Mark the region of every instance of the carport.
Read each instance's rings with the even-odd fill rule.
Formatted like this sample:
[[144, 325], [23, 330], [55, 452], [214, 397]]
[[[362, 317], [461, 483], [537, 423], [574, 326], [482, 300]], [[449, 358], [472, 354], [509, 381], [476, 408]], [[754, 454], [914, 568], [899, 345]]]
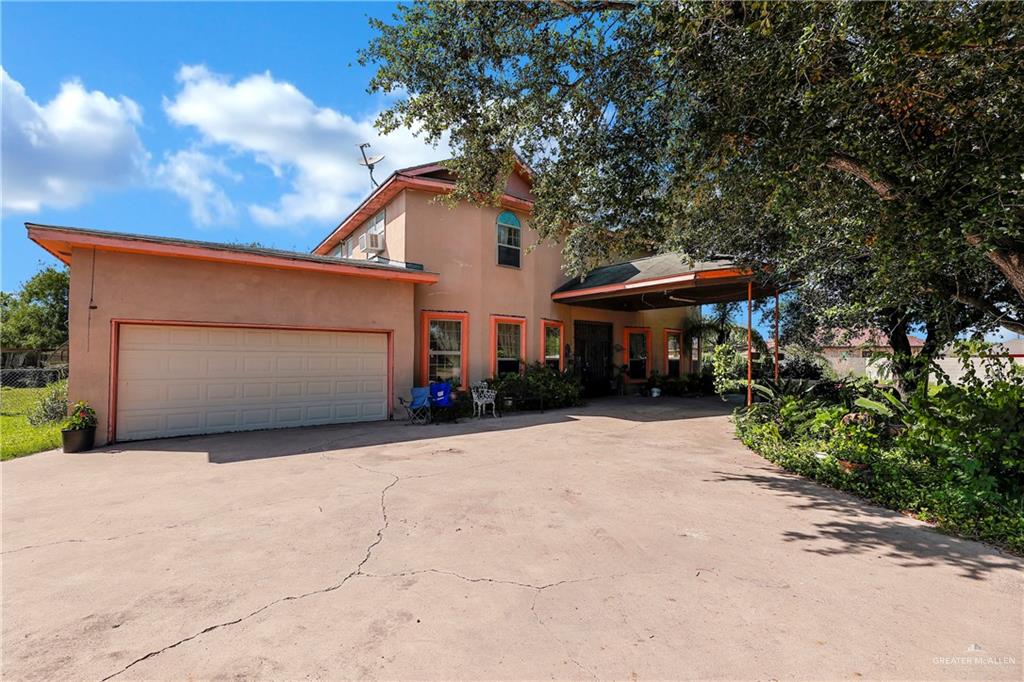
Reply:
[[747, 405], [751, 404], [753, 397], [753, 346], [752, 319], [754, 301], [774, 296], [774, 324], [773, 328], [775, 377], [777, 381], [779, 369], [779, 288], [774, 286], [766, 286], [753, 270], [738, 267], [729, 260], [687, 262], [680, 254], [670, 253], [627, 261], [597, 268], [583, 276], [574, 278], [554, 291], [551, 299], [564, 304], [609, 310], [635, 312], [653, 309], [703, 305], [747, 300]]

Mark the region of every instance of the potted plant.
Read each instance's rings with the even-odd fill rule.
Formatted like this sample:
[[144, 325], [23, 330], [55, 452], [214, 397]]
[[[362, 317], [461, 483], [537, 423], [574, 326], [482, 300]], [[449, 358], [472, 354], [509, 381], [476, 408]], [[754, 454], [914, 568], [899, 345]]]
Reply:
[[62, 430], [62, 436], [63, 452], [68, 453], [74, 453], [86, 451], [93, 447], [97, 420], [95, 410], [84, 401], [78, 401], [73, 406]]

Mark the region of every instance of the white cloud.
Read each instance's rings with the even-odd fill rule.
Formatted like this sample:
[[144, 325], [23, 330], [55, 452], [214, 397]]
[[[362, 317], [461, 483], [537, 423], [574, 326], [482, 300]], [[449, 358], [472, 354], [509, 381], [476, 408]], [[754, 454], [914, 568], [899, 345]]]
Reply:
[[228, 178], [237, 182], [241, 178], [227, 167], [222, 160], [211, 156], [199, 150], [192, 149], [179, 151], [165, 156], [164, 162], [155, 169], [155, 180], [177, 194], [188, 202], [192, 219], [201, 226], [228, 222], [236, 216], [236, 208], [223, 190], [215, 181], [216, 177]]
[[77, 80], [63, 82], [58, 93], [49, 103], [40, 106], [28, 96], [23, 86], [0, 67], [3, 103], [2, 122], [2, 183], [4, 212], [37, 212], [44, 206], [66, 208], [81, 204], [94, 189], [123, 186], [143, 179], [149, 157], [136, 132], [142, 117], [138, 104], [126, 97], [112, 98], [99, 91], [89, 91]]
[[442, 158], [447, 155], [447, 144], [435, 150], [407, 129], [380, 137], [373, 126], [374, 115], [358, 120], [327, 107], [319, 107], [292, 84], [274, 79], [269, 72], [251, 75], [236, 81], [210, 71], [204, 65], [183, 66], [176, 75], [182, 87], [173, 100], [165, 100], [164, 107], [171, 120], [180, 125], [191, 126], [200, 132], [206, 145], [224, 145], [236, 153], [247, 154], [290, 184], [289, 190], [274, 202], [249, 205], [249, 212], [253, 219], [266, 225], [286, 225], [311, 219], [330, 222], [338, 220], [369, 191], [366, 169], [358, 165], [359, 154], [357, 144], [371, 141], [374, 153], [388, 155], [375, 174], [380, 181], [393, 169]]

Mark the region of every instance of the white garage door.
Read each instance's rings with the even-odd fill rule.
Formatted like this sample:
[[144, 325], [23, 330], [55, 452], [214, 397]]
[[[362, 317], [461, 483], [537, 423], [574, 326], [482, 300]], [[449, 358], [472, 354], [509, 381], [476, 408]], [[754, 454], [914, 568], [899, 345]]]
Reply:
[[116, 439], [125, 440], [360, 421], [387, 419], [387, 338], [385, 334], [212, 327], [135, 325], [121, 325], [118, 345]]

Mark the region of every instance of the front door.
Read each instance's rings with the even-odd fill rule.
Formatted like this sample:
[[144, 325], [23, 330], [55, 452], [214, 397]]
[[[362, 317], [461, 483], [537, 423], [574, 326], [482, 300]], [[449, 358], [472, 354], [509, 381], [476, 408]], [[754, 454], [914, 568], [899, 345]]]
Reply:
[[613, 368], [613, 329], [610, 323], [582, 321], [574, 321], [574, 352], [575, 366], [580, 375], [585, 396], [590, 397], [609, 394]]

